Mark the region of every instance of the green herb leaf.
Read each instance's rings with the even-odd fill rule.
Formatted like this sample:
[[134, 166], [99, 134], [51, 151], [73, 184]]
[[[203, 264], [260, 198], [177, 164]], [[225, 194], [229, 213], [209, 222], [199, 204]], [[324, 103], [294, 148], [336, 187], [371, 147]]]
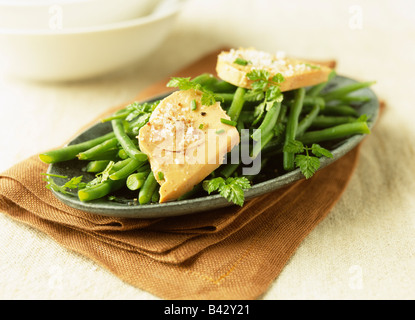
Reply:
[[278, 84], [282, 83], [284, 80], [285, 82], [285, 80], [284, 76], [280, 73], [277, 73], [277, 74], [273, 76], [271, 80], [273, 81], [271, 82], [274, 82]]
[[249, 62], [249, 61], [246, 60], [242, 58], [239, 57], [235, 59], [234, 63], [237, 64], [244, 66], [245, 66], [250, 63]]
[[319, 158], [308, 155], [303, 155], [299, 154], [301, 155], [296, 155], [295, 160], [297, 167], [299, 167], [301, 172], [302, 172], [306, 179], [308, 179], [313, 176], [315, 172], [319, 169], [320, 165], [320, 163]]
[[288, 140], [283, 149], [284, 152], [293, 153], [300, 153], [304, 152], [304, 146], [302, 142], [297, 140]]
[[127, 106], [126, 109], [129, 113], [125, 119], [127, 121], [131, 121], [138, 117], [139, 116], [152, 113], [159, 103], [161, 101], [156, 101], [153, 103], [141, 103], [135, 102]]
[[201, 101], [203, 105], [208, 106], [215, 104], [216, 102], [215, 94], [212, 92], [206, 90], [205, 92], [204, 90], [201, 99]]
[[107, 180], [112, 172], [112, 169], [115, 163], [114, 161], [110, 161], [106, 168], [101, 172], [96, 175], [97, 177], [98, 182], [103, 182]]
[[280, 88], [277, 86], [271, 86], [267, 89], [266, 94], [266, 100], [269, 101], [278, 102], [282, 102], [283, 98], [283, 94], [281, 92]]
[[210, 180], [206, 180], [202, 183], [203, 189], [210, 194], [215, 191], [219, 193], [223, 197], [228, 200], [228, 201], [240, 206], [243, 206], [244, 200], [244, 189], [248, 189], [252, 187], [249, 181], [246, 177], [235, 177], [237, 178], [230, 177], [225, 180], [221, 177], [217, 177]]
[[252, 186], [251, 185], [248, 179], [244, 177], [230, 177], [226, 179], [226, 184], [233, 184], [237, 185], [243, 189], [248, 189]]
[[201, 85], [191, 82], [191, 77], [172, 77], [167, 84], [167, 87], [176, 87], [182, 90], [197, 89], [197, 87]]
[[205, 88], [200, 84], [192, 81], [190, 77], [172, 77], [167, 84], [167, 87], [176, 87], [180, 89], [181, 90], [187, 90], [192, 89], [197, 90], [202, 92], [202, 95], [201, 100], [202, 104], [208, 106], [212, 105], [216, 102], [215, 95], [213, 92]]
[[202, 185], [203, 189], [209, 193], [210, 194], [215, 191], [218, 191], [225, 182], [225, 180], [221, 177], [217, 177], [210, 180], [207, 180], [203, 181]]
[[324, 148], [317, 144], [312, 144], [311, 151], [312, 153], [318, 157], [322, 157], [323, 156], [329, 158], [333, 158], [333, 157], [332, 153], [328, 150]]
[[47, 182], [46, 188], [53, 191], [58, 192], [65, 194], [71, 194], [68, 190], [76, 189], [83, 184], [82, 182], [83, 176], [75, 177], [66, 182], [64, 185], [58, 185], [53, 179], [54, 177], [59, 178], [65, 179], [69, 178], [66, 176], [62, 176], [50, 174], [42, 173], [45, 177], [43, 180]]
[[254, 114], [253, 114], [255, 118], [253, 122], [252, 121], [252, 126], [255, 126], [262, 118], [265, 112], [265, 107], [266, 105], [264, 101], [256, 106], [254, 110]]
[[248, 80], [249, 79], [253, 81], [260, 81], [260, 80], [264, 81], [268, 81], [269, 77], [270, 79], [270, 74], [267, 70], [255, 69], [247, 73]]
[[65, 183], [63, 187], [66, 188], [70, 189], [74, 189], [78, 188], [78, 185], [82, 182], [83, 176], [77, 176], [79, 177], [74, 177], [69, 181]]
[[317, 69], [317, 70], [321, 69], [321, 67], [317, 65], [312, 65], [307, 63], [306, 65], [305, 63], [306, 66], [312, 69]]
[[261, 89], [257, 90], [251, 89], [245, 93], [244, 98], [247, 101], [253, 102], [260, 101], [264, 99], [265, 95], [264, 91]]
[[270, 78], [270, 74], [268, 71], [255, 69], [247, 74], [247, 78], [253, 81], [251, 84], [251, 89], [247, 92], [246, 96], [248, 101], [258, 101], [265, 98], [266, 101], [271, 102], [282, 102], [283, 96], [279, 87], [280, 83], [284, 81], [284, 77], [279, 73]]

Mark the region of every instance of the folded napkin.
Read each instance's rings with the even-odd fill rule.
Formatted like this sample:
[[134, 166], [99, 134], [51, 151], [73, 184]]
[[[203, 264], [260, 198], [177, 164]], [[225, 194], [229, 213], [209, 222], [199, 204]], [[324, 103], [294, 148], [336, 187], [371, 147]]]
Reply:
[[[88, 257], [110, 271], [124, 281], [163, 299], [258, 299], [276, 278], [302, 241], [328, 214], [341, 196], [346, 187], [358, 161], [359, 146], [344, 157], [318, 172], [309, 180], [302, 180], [281, 189], [246, 202], [242, 208], [236, 206], [207, 212], [175, 217], [148, 219], [119, 218], [102, 216], [81, 211], [67, 206], [56, 199], [50, 191], [46, 189], [41, 174], [47, 170], [47, 165], [41, 162], [36, 155], [14, 166], [0, 175], [0, 211], [47, 234], [63, 246]], [[214, 73], [217, 52], [213, 52], [173, 76], [194, 76], [204, 72]], [[136, 100], [142, 100], [168, 91], [166, 79], [141, 92]], [[105, 113], [112, 113], [118, 107]]]

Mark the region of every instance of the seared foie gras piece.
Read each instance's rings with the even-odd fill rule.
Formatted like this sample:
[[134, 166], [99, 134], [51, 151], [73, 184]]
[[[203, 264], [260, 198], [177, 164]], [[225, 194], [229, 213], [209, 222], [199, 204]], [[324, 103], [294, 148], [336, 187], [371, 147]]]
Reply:
[[231, 151], [233, 147], [239, 144], [240, 140], [239, 133], [235, 127], [221, 122], [221, 118], [231, 120], [221, 107], [219, 102], [209, 106], [205, 106], [201, 102], [202, 93], [193, 89], [183, 91], [176, 91], [161, 101], [153, 112], [147, 124], [140, 129], [138, 138], [141, 151], [147, 154], [153, 172], [160, 186], [160, 203], [175, 200], [189, 191], [223, 163], [227, 153]]

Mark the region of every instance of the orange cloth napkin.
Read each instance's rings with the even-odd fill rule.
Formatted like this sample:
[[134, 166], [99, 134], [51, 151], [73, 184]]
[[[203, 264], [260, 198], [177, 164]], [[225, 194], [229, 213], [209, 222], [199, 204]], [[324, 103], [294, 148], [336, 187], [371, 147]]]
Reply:
[[[14, 166], [0, 175], [0, 211], [47, 234], [65, 247], [89, 257], [124, 281], [164, 299], [258, 299], [276, 278], [306, 236], [325, 218], [341, 196], [346, 187], [358, 161], [359, 146], [341, 159], [316, 173], [312, 179], [299, 181], [287, 187], [249, 201], [241, 208], [236, 206], [214, 211], [175, 217], [148, 219], [114, 218], [87, 213], [64, 205], [46, 188], [41, 173], [47, 171], [47, 165], [41, 162], [36, 155]], [[215, 73], [216, 51], [173, 76], [193, 76], [206, 72]], [[141, 100], [169, 91], [165, 86], [168, 78], [142, 92], [136, 99]], [[117, 107], [104, 114], [112, 113]]]

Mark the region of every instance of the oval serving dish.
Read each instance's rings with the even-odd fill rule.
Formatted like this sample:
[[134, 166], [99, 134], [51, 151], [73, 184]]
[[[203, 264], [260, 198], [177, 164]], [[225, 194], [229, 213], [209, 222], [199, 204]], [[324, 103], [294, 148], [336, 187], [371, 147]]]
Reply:
[[[175, 201], [159, 204], [137, 205], [131, 205], [132, 201], [128, 202], [120, 202], [114, 201], [104, 198], [89, 202], [82, 202], [77, 198], [76, 194], [68, 195], [53, 191], [53, 194], [62, 202], [71, 207], [87, 212], [105, 216], [110, 216], [122, 218], [157, 218], [193, 214], [226, 207], [234, 205], [219, 195], [209, 195], [187, 200]], [[276, 190], [304, 178], [299, 169], [295, 170], [253, 185], [252, 188], [245, 191], [245, 201]], [[83, 175], [86, 181], [92, 180], [95, 176], [88, 174], [83, 171], [84, 164], [78, 160], [73, 160], [65, 162], [51, 164], [48, 169], [49, 174], [61, 175], [71, 177]], [[365, 136], [363, 135], [356, 135], [342, 140], [336, 144], [334, 148], [330, 150], [334, 158], [320, 158], [321, 165], [319, 170], [342, 157], [359, 144]], [[377, 121], [379, 109], [379, 102], [374, 92], [369, 88], [359, 89], [358, 94], [368, 96], [371, 100], [360, 105], [357, 109], [359, 115], [366, 114], [369, 120], [368, 125], [371, 130]], [[112, 130], [110, 123], [98, 123], [82, 133], [69, 143], [69, 145], [79, 143], [91, 139], [109, 132]], [[357, 81], [341, 76], [337, 76], [329, 85], [335, 87], [352, 83]], [[148, 101], [155, 101], [164, 97], [160, 96]]]

